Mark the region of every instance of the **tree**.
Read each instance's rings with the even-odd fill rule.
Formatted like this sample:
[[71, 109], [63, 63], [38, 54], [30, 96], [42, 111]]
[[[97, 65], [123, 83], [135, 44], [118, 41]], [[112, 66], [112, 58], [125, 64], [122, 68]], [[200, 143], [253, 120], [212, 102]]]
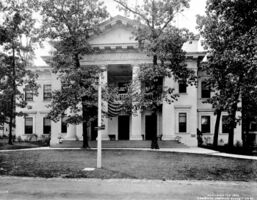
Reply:
[[98, 31], [97, 27], [108, 15], [103, 3], [99, 1], [83, 0], [44, 0], [41, 4], [42, 8], [41, 13], [43, 17], [42, 23], [43, 37], [50, 39], [55, 49], [51, 62], [54, 70], [58, 75], [63, 86], [60, 90], [54, 92], [53, 99], [51, 105], [51, 111], [48, 116], [53, 120], [57, 121], [62, 117], [67, 118], [67, 123], [76, 124], [83, 122], [83, 147], [88, 148], [87, 128], [90, 123], [90, 121], [96, 118], [97, 111], [96, 100], [97, 91], [95, 85], [97, 85], [96, 78], [100, 71], [99, 67], [81, 67], [80, 60], [82, 56], [93, 52], [88, 41], [89, 37]]
[[1, 47], [0, 60], [1, 60], [0, 67], [0, 78], [1, 82], [0, 89], [0, 122], [9, 124], [9, 139], [8, 143], [12, 145], [12, 129], [15, 124], [15, 117], [25, 115], [23, 112], [16, 112], [16, 107], [25, 107], [27, 103], [25, 100], [23, 92], [20, 87], [29, 87], [35, 95], [36, 93], [38, 85], [35, 83], [36, 75], [27, 69], [32, 65], [31, 60], [32, 60], [33, 46], [35, 42], [35, 31], [34, 27], [35, 21], [32, 16], [33, 12], [30, 4], [26, 1], [4, 0], [0, 6], [2, 19], [0, 27], [0, 43]]
[[[209, 84], [217, 91], [213, 97], [208, 100], [218, 112], [227, 111], [230, 119], [228, 120], [230, 129], [229, 134], [229, 146], [233, 147], [234, 137], [234, 129], [239, 119], [236, 116], [236, 112], [242, 108], [244, 113], [250, 112], [245, 103], [248, 102], [256, 103], [251, 96], [256, 94], [256, 74], [256, 49], [257, 17], [256, 11], [257, 7], [257, 2], [253, 0], [239, 1], [226, 0], [221, 2], [217, 0], [208, 0], [206, 8], [206, 17], [198, 17], [198, 22], [201, 33], [205, 40], [205, 44], [209, 49], [209, 56], [208, 63], [204, 66], [204, 70], [210, 75]], [[215, 130], [215, 135], [214, 146], [217, 142], [216, 139], [218, 134]], [[242, 115], [242, 120], [249, 120], [245, 118], [248, 115], [244, 114]], [[242, 107], [238, 107], [238, 102], [242, 102]], [[247, 100], [251, 98], [251, 102]]]
[[[133, 108], [136, 110], [142, 110], [151, 109], [154, 114], [162, 110], [163, 101], [170, 103], [177, 99], [178, 95], [174, 93], [174, 88], [167, 87], [163, 88], [163, 81], [165, 77], [173, 77], [177, 80], [181, 80], [188, 84], [192, 84], [195, 80], [195, 72], [186, 68], [185, 57], [186, 51], [185, 53], [182, 49], [183, 44], [194, 36], [187, 30], [177, 28], [171, 25], [175, 15], [183, 11], [183, 9], [189, 7], [189, 0], [149, 0], [145, 0], [142, 5], [136, 5], [134, 8], [130, 6], [126, 0], [113, 0], [119, 4], [120, 8], [133, 14], [135, 17], [141, 24], [135, 33], [140, 48], [148, 55], [152, 57], [152, 65], [145, 64], [141, 66], [137, 82], [142, 83], [143, 87], [139, 93], [135, 91], [131, 90], [133, 94], [134, 102]], [[157, 138], [152, 138], [152, 148], [158, 148]]]

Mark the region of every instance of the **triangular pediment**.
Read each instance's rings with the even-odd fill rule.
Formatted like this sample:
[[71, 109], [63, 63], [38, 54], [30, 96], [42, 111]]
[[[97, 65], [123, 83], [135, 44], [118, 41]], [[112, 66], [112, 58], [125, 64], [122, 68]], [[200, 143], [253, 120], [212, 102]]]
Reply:
[[93, 35], [90, 40], [90, 44], [94, 46], [111, 45], [109, 46], [117, 45], [115, 46], [121, 45], [132, 44], [136, 44], [135, 37], [133, 33], [139, 24], [135, 22], [135, 21], [118, 15], [118, 16], [114, 17], [107, 21], [101, 24], [100, 27], [101, 32], [97, 35]]

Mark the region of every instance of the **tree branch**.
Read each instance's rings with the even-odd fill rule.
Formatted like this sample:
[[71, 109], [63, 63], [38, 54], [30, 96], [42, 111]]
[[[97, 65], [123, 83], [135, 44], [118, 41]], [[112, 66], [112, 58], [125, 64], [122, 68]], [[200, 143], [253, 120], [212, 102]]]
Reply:
[[118, 3], [120, 5], [124, 8], [133, 13], [139, 16], [146, 22], [149, 27], [151, 27], [151, 25], [149, 19], [148, 19], [142, 14], [137, 11], [132, 9], [133, 8], [128, 7], [127, 4], [124, 3], [119, 0], [114, 0], [114, 2]]

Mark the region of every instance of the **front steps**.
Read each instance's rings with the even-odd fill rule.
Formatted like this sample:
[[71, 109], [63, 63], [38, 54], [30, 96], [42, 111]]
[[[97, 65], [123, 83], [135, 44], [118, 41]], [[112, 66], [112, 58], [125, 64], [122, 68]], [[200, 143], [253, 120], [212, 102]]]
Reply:
[[[137, 140], [129, 140], [109, 141], [104, 141], [106, 140], [102, 141], [102, 148], [151, 148], [151, 141], [149, 140], [145, 140], [141, 141]], [[81, 148], [82, 146], [82, 141], [75, 141], [67, 140], [63, 140], [62, 143], [58, 144], [51, 145], [51, 147], [56, 148]], [[158, 144], [160, 148], [187, 148], [187, 146], [174, 140], [166, 140], [164, 141], [158, 141]], [[89, 141], [89, 144], [91, 148], [96, 148], [97, 146], [97, 141]]]

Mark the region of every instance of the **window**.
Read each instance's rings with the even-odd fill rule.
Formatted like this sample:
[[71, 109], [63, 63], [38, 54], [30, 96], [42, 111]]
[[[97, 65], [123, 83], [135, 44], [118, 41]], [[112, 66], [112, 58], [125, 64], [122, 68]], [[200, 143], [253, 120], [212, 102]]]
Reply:
[[61, 132], [63, 133], [67, 133], [67, 124], [62, 117], [61, 122]]
[[179, 93], [187, 93], [187, 84], [183, 81], [179, 81]]
[[126, 87], [128, 87], [128, 83], [126, 82], [119, 82], [118, 85], [119, 94], [124, 94], [128, 92], [128, 88]]
[[32, 134], [33, 132], [33, 118], [31, 117], [25, 117], [25, 134]]
[[43, 97], [44, 101], [51, 101], [52, 97], [52, 94], [51, 85], [44, 85], [43, 90]]
[[33, 90], [31, 88], [27, 87], [25, 89], [25, 101], [33, 101]]
[[187, 113], [179, 113], [179, 130], [180, 134], [182, 131], [183, 133], [187, 132]]
[[229, 133], [229, 123], [228, 118], [229, 120], [228, 116], [222, 116], [222, 133]]
[[210, 116], [202, 116], [201, 119], [201, 132], [204, 133], [210, 133]]
[[43, 133], [46, 134], [50, 134], [51, 132], [51, 120], [47, 118], [44, 118], [43, 121]]
[[202, 85], [201, 90], [201, 98], [210, 98], [210, 94], [211, 92], [210, 87], [206, 81], [203, 81], [201, 87]]

